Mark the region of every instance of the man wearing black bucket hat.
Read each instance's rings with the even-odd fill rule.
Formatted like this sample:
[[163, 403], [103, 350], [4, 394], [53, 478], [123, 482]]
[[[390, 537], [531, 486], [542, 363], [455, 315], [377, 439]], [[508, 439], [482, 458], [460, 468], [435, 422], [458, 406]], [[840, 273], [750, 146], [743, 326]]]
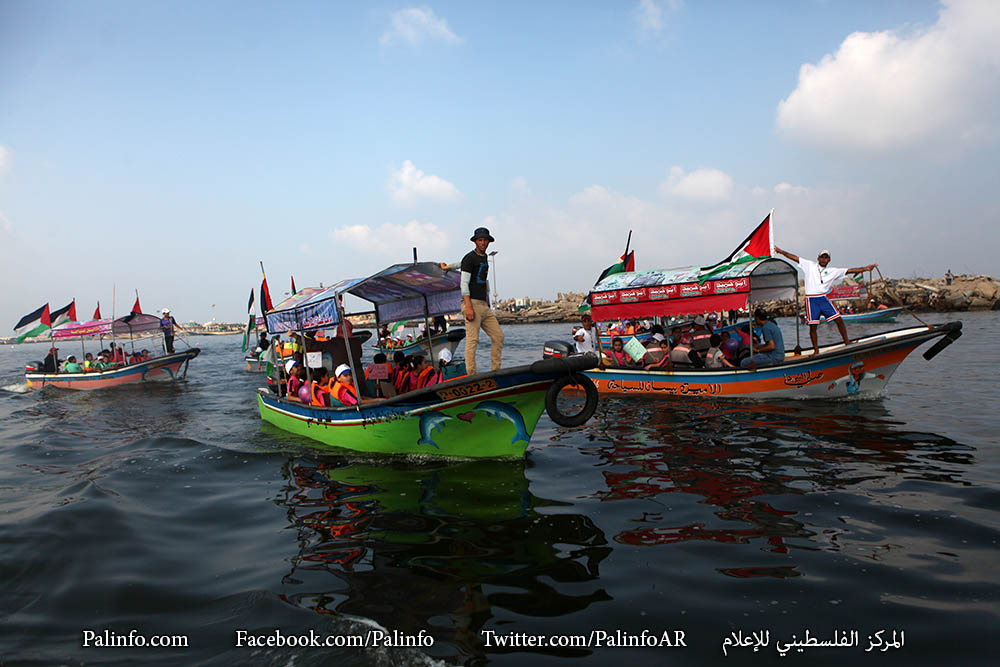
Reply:
[[486, 251], [490, 243], [494, 241], [487, 228], [481, 227], [476, 229], [470, 240], [475, 244], [475, 249], [467, 254], [461, 262], [461, 289], [463, 304], [463, 313], [467, 322], [465, 360], [467, 373], [471, 375], [476, 373], [476, 353], [480, 328], [488, 335], [491, 341], [491, 370], [497, 371], [500, 367], [504, 336], [489, 303], [488, 274], [489, 265]]

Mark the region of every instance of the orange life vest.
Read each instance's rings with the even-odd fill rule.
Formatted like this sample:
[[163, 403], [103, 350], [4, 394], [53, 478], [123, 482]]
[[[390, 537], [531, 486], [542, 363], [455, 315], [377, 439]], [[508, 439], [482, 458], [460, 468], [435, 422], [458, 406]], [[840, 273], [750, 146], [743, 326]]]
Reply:
[[422, 388], [431, 385], [436, 384], [439, 380], [438, 376], [433, 366], [428, 366], [422, 370], [417, 380], [417, 388]]
[[358, 400], [353, 388], [344, 383], [336, 382], [331, 388], [331, 393], [334, 399], [335, 399], [345, 406], [358, 404]]
[[311, 405], [315, 406], [326, 407], [329, 405], [324, 395], [328, 393], [323, 387], [313, 380], [310, 387], [311, 393]]
[[410, 390], [411, 379], [413, 374], [411, 370], [407, 368], [396, 368], [393, 383], [398, 393], [404, 393]]

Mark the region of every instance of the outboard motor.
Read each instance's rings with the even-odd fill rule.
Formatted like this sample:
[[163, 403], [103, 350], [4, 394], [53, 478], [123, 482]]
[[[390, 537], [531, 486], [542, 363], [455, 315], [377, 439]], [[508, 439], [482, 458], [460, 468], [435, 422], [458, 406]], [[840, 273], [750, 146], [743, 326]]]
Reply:
[[575, 347], [573, 344], [559, 340], [552, 340], [544, 342], [543, 353], [543, 358], [565, 358], [575, 353]]

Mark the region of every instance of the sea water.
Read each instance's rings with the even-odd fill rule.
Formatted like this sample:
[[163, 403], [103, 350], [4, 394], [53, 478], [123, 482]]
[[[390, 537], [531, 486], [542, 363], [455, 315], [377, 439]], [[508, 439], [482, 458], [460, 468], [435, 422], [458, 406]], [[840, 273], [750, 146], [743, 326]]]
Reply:
[[[828, 402], [767, 402], [604, 397], [593, 420], [577, 430], [558, 427], [543, 415], [524, 460], [458, 462], [315, 453], [302, 439], [260, 423], [254, 392], [264, 377], [246, 371], [239, 336], [192, 338], [203, 349], [184, 382], [84, 392], [24, 390], [23, 365], [45, 354], [40, 344], [0, 348], [0, 663], [55, 664], [475, 664], [479, 665], [767, 663], [781, 658], [825, 665], [860, 659], [881, 665], [987, 664], [997, 659], [992, 639], [1000, 620], [998, 558], [1000, 531], [1000, 391], [994, 376], [1000, 317], [996, 313], [932, 314], [932, 321], [963, 320], [965, 336], [928, 363], [917, 352], [902, 364], [882, 399]], [[506, 326], [505, 366], [537, 360], [544, 340], [568, 337], [570, 325]], [[855, 336], [904, 325], [850, 325]], [[783, 320], [786, 344], [794, 345], [794, 321]], [[479, 364], [488, 364], [488, 339], [482, 338]], [[826, 325], [823, 340], [836, 340], [836, 331]]]

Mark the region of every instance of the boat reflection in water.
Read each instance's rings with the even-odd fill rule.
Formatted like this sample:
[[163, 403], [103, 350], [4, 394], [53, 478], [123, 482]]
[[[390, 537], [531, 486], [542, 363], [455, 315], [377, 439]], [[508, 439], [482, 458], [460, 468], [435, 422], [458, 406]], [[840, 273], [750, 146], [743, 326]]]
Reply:
[[[486, 652], [480, 631], [500, 608], [517, 615], [550, 617], [569, 614], [610, 598], [599, 585], [599, 565], [611, 550], [603, 533], [584, 515], [546, 512], [546, 507], [558, 505], [531, 495], [523, 461], [485, 461], [389, 464], [321, 463], [291, 460], [286, 469], [287, 489], [279, 501], [288, 510], [289, 523], [298, 530], [299, 550], [283, 583], [286, 601], [322, 613], [346, 614], [375, 620], [383, 627], [413, 636], [424, 630], [436, 639], [431, 654], [439, 658], [483, 657]], [[555, 655], [581, 655], [579, 648], [551, 650]], [[574, 593], [564, 592], [567, 583]]]
[[[847, 543], [878, 560], [874, 543], [869, 548], [857, 538], [859, 531], [829, 506], [838, 504], [827, 497], [852, 488], [845, 496], [870, 488], [868, 502], [890, 505], [891, 492], [904, 480], [962, 483], [963, 472], [974, 463], [973, 448], [934, 434], [902, 431], [880, 403], [860, 402], [807, 405], [800, 403], [735, 405], [731, 403], [687, 400], [677, 405], [664, 401], [605, 400], [587, 428], [595, 441], [606, 443], [589, 451], [601, 459], [606, 487], [593, 495], [605, 502], [647, 500], [640, 515], [617, 525], [640, 524], [612, 536], [618, 544], [647, 547], [708, 542], [717, 544], [752, 545], [753, 549], [734, 549], [734, 561], [745, 556], [749, 563], [716, 569], [723, 574], [738, 577], [793, 577], [803, 575], [804, 551], [837, 551], [848, 555]], [[786, 559], [762, 556], [760, 552], [796, 556]]]

